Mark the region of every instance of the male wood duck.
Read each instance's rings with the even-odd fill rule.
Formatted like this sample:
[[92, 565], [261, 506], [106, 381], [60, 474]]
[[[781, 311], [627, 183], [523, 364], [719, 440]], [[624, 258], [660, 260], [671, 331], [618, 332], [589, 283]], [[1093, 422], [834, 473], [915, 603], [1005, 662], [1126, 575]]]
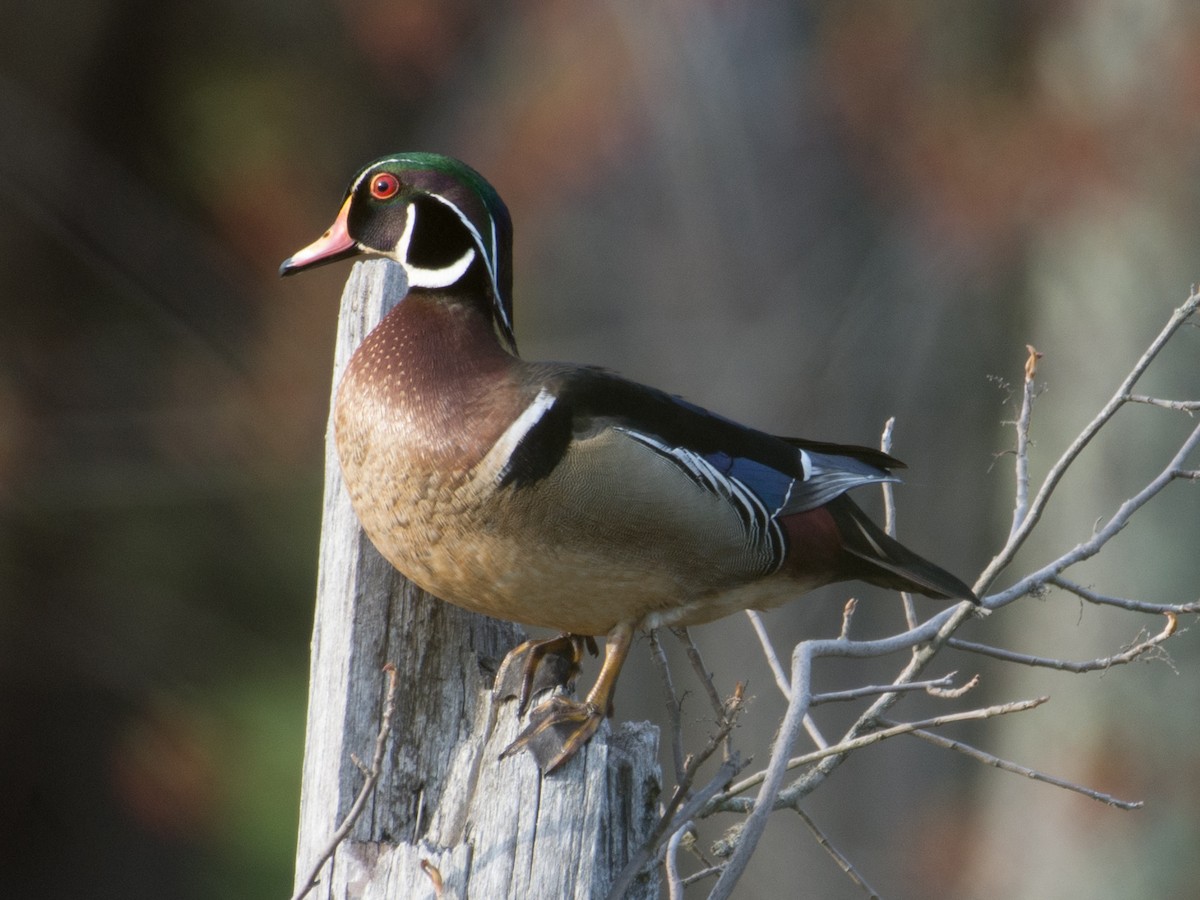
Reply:
[[[437, 597], [473, 611], [565, 633], [563, 638], [521, 647], [534, 661], [548, 650], [606, 634], [606, 658], [584, 702], [556, 698], [538, 707], [512, 749], [530, 748], [545, 773], [554, 770], [587, 742], [611, 708], [612, 691], [636, 630], [704, 623], [743, 609], [774, 607], [818, 586], [852, 579], [941, 599], [975, 598], [968, 585], [889, 538], [845, 493], [852, 488], [897, 480], [889, 471], [904, 464], [875, 449], [771, 436], [599, 368], [522, 360], [516, 353], [512, 314], [511, 221], [504, 203], [483, 176], [457, 160], [434, 154], [403, 153], [376, 160], [355, 175], [331, 229], [282, 264], [283, 275], [357, 255], [386, 256], [406, 270], [409, 292], [365, 339], [348, 364], [334, 404], [338, 452], [353, 505], [369, 538], [400, 572]], [[523, 708], [533, 663], [526, 664]]]

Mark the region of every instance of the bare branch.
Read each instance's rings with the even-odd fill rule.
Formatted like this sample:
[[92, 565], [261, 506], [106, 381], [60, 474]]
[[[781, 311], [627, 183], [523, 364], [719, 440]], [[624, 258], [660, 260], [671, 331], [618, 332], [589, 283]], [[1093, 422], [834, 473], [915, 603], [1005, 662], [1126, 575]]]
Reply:
[[1134, 661], [1159, 645], [1176, 632], [1178, 620], [1174, 612], [1166, 611], [1167, 624], [1161, 632], [1151, 637], [1133, 644], [1119, 653], [1106, 657], [1080, 662], [1075, 662], [1059, 659], [1033, 656], [1003, 649], [952, 638], [947, 641], [947, 645], [953, 648], [1033, 667], [1041, 667], [1076, 673], [1081, 673], [1106, 669]]
[[927, 688], [927, 693], [941, 699], [956, 699], [960, 698], [973, 689], [979, 684], [980, 677], [977, 673], [966, 683], [956, 688], [942, 688], [934, 686]]
[[1048, 583], [1068, 591], [1093, 604], [1114, 606], [1139, 612], [1164, 614], [1170, 612], [1180, 614], [1200, 612], [1200, 600], [1182, 604], [1156, 604], [1099, 594], [1059, 575], [1048, 579]]
[[[895, 724], [845, 741], [825, 749], [815, 751], [786, 760], [786, 768], [790, 769], [813, 763], [825, 758], [846, 753], [915, 730], [939, 727], [956, 722], [987, 719], [1006, 714], [1030, 710], [1048, 701], [1049, 697], [1040, 697], [1029, 700], [1018, 701], [950, 714], [913, 722]], [[724, 811], [748, 808], [747, 804], [727, 804], [726, 801], [734, 800], [737, 795], [762, 783], [766, 775], [765, 771], [754, 774], [731, 786], [719, 796], [714, 797], [711, 805], [703, 810], [701, 814], [706, 815], [718, 809]]]
[[[1035, 572], [1024, 577], [1014, 585], [983, 600], [981, 604], [989, 609], [998, 608], [1045, 584], [1067, 568], [1093, 556], [1124, 528], [1136, 512], [1186, 470], [1182, 467], [1187, 458], [1200, 444], [1200, 425], [1198, 425], [1184, 441], [1167, 466], [1140, 491], [1122, 503], [1107, 524], [1095, 530], [1092, 537]], [[983, 584], [984, 575], [978, 583]]]
[[[787, 675], [780, 663], [772, 642], [759, 613], [753, 610], [746, 610], [746, 615], [750, 620], [758, 637], [769, 666], [772, 670], [776, 683], [785, 699], [790, 699], [790, 686], [787, 680]], [[817, 747], [826, 747], [828, 743], [811, 716], [805, 716], [804, 726], [811, 739]], [[847, 604], [847, 608], [851, 609], [854, 602], [853, 597]]]
[[676, 830], [672, 835], [668, 843], [665, 861], [665, 867], [668, 886], [669, 900], [683, 900], [683, 884], [678, 871], [678, 863], [677, 859], [680, 843], [685, 835], [694, 827], [690, 820]]
[[857, 608], [857, 598], [851, 596], [844, 604], [841, 628], [839, 635], [839, 639], [844, 640], [849, 640], [849, 633], [854, 614]]
[[787, 679], [787, 675], [778, 658], [772, 642], [759, 613], [748, 608], [745, 612], [750, 621], [759, 640], [765, 657], [778, 687], [785, 699], [790, 699], [791, 689]]
[[1127, 398], [1128, 402], [1146, 404], [1172, 410], [1190, 412], [1200, 410], [1200, 401], [1183, 401], [1169, 400], [1141, 395], [1129, 395]]
[[[883, 497], [885, 517], [884, 529], [886, 534], [894, 538], [897, 534], [897, 517], [894, 496], [893, 483], [884, 481], [880, 485]], [[900, 594], [904, 612], [906, 626], [911, 629], [916, 625], [917, 619], [915, 605], [911, 593], [902, 590]], [[895, 417], [890, 417], [885, 423], [880, 442], [880, 449], [885, 453], [891, 454]], [[849, 619], [853, 612], [853, 607], [846, 611], [843, 626], [843, 637], [848, 633]]]
[[677, 782], [684, 777], [684, 758], [681, 713], [681, 703], [675, 690], [666, 654], [658, 637], [657, 629], [652, 629], [649, 634], [651, 656], [659, 673], [664, 693], [664, 704], [667, 709], [670, 725], [672, 756]]
[[910, 733], [914, 736], [940, 747], [957, 751], [982, 763], [1035, 780], [1076, 792], [1114, 807], [1126, 810], [1138, 809], [1144, 807], [1144, 801], [1125, 801], [1112, 796], [1008, 761], [963, 743], [923, 730], [918, 729]]
[[[810, 702], [810, 707], [831, 702], [843, 702], [886, 693], [901, 691], [923, 690], [933, 693], [934, 689], [944, 689], [951, 688], [955, 674], [953, 672], [935, 679], [898, 685], [894, 684], [884, 685], [872, 685], [843, 691], [831, 692], [814, 695]], [[974, 685], [969, 683], [968, 688]]]
[[1040, 519], [1051, 496], [1068, 468], [1093, 439], [1097, 433], [1129, 399], [1133, 387], [1173, 335], [1200, 305], [1200, 292], [1193, 292], [1181, 307], [1175, 310], [1167, 323], [1095, 418], [1090, 422], [1050, 469], [1028, 511], [1000, 553], [996, 555], [977, 581], [975, 587], [977, 593], [984, 591], [1001, 571], [1006, 568]]
[[1030, 345], [1026, 345], [1028, 356], [1025, 364], [1021, 407], [1015, 425], [1017, 437], [1015, 456], [1015, 497], [1012, 523], [1009, 536], [1010, 541], [1014, 538], [1028, 512], [1029, 473], [1028, 469], [1029, 437], [1033, 403], [1035, 395], [1034, 382], [1038, 361], [1045, 356]]
[[841, 870], [850, 878], [853, 883], [864, 891], [871, 900], [879, 900], [879, 895], [865, 880], [849, 860], [839, 851], [832, 844], [811, 818], [801, 809], [797, 807], [795, 811], [812, 833], [820, 846], [830, 855]]
[[712, 680], [711, 674], [705, 665], [698, 649], [691, 637], [687, 628], [681, 627], [669, 629], [683, 645], [692, 668], [703, 686], [714, 711], [720, 720], [724, 715], [725, 706]]
[[387, 691], [371, 763], [363, 785], [342, 822], [335, 831], [325, 849], [317, 858], [307, 877], [291, 899], [302, 900], [316, 885], [320, 871], [352, 829], [360, 816], [380, 776], [387, 739], [391, 729], [396, 703], [396, 694], [398, 681], [397, 670], [393, 664], [388, 663], [382, 668], [388, 678]]
[[[711, 780], [700, 790], [681, 803], [690, 788], [690, 782], [703, 760], [689, 765], [688, 783], [678, 785], [673, 795], [649, 840], [633, 854], [614, 882], [608, 895], [608, 900], [622, 900], [636, 876], [657, 857], [659, 848], [668, 836], [676, 834], [683, 826], [696, 816], [700, 809], [707, 806], [711, 800], [746, 765], [735, 757], [725, 761]], [[709, 756], [722, 738], [718, 737], [709, 743]]]
[[430, 880], [434, 890], [435, 900], [441, 900], [444, 896], [444, 882], [440, 870], [427, 859], [421, 859], [420, 864], [420, 868]]
[[683, 879], [682, 883], [685, 887], [707, 878], [719, 876], [724, 867], [722, 864], [715, 866], [711, 866], [692, 874]]

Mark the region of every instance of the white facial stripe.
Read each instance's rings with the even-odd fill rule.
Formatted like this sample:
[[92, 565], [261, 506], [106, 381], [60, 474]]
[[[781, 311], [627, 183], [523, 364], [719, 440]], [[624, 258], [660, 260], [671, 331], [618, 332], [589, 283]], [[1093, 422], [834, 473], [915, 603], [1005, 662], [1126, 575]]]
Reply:
[[476, 251], [472, 248], [468, 248], [467, 252], [457, 261], [446, 267], [438, 269], [426, 269], [410, 266], [406, 266], [410, 286], [424, 288], [443, 288], [454, 284], [466, 273], [476, 256]]
[[410, 203], [404, 208], [405, 218], [404, 228], [395, 248], [395, 257], [408, 269], [408, 254], [415, 226], [416, 216], [416, 210], [414, 204]]
[[416, 225], [417, 213], [415, 204], [410, 204], [405, 207], [405, 226], [395, 248], [396, 258], [402, 262], [408, 275], [409, 285], [413, 287], [430, 288], [440, 288], [447, 287], [455, 283], [466, 273], [476, 256], [476, 250], [469, 248], [463, 256], [448, 266], [437, 269], [429, 269], [417, 267], [408, 262], [408, 255]]
[[[470, 220], [456, 204], [441, 195], [430, 193], [429, 196], [445, 205], [455, 213], [463, 224], [470, 232], [484, 257], [484, 261], [492, 284], [494, 293], [498, 299], [501, 295], [498, 279], [498, 251], [495, 219], [489, 216], [491, 228], [491, 243], [490, 248], [484, 244], [483, 238], [478, 230]], [[511, 331], [512, 325], [503, 309], [501, 304], [497, 304], [497, 310], [504, 319], [506, 327]]]

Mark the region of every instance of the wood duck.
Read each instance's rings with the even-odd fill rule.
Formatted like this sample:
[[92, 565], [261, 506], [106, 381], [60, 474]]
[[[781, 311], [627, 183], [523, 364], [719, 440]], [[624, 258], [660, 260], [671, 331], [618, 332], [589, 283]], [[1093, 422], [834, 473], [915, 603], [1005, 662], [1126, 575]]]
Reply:
[[[338, 390], [334, 412], [338, 452], [353, 505], [369, 538], [395, 567], [427, 592], [472, 611], [563, 632], [564, 638], [519, 647], [534, 661], [550, 647], [580, 646], [584, 637], [607, 635], [606, 658], [584, 702], [556, 698], [536, 708], [512, 749], [529, 748], [545, 773], [554, 770], [587, 742], [611, 708], [612, 691], [636, 630], [705, 623], [746, 608], [771, 608], [819, 586], [852, 579], [941, 599], [975, 599], [968, 585], [889, 538], [845, 493], [853, 488], [892, 480], [899, 461], [875, 449], [771, 436], [596, 367], [523, 360], [517, 355], [512, 316], [511, 219], [499, 195], [480, 174], [457, 160], [435, 154], [403, 153], [373, 161], [354, 177], [330, 230], [282, 264], [283, 276], [358, 254], [385, 256], [405, 268], [410, 290], [354, 352]], [[523, 708], [533, 663], [526, 661]]]

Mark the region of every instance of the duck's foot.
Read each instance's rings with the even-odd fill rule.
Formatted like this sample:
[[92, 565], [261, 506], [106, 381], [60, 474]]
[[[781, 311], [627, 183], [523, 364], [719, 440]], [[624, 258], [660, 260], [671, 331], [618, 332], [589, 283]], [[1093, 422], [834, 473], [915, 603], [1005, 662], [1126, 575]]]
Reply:
[[543, 774], [549, 774], [562, 765], [584, 746], [595, 733], [606, 716], [604, 712], [589, 702], [583, 702], [555, 696], [534, 708], [529, 715], [529, 724], [500, 755], [504, 758], [526, 749], [531, 753]]
[[504, 700], [516, 697], [518, 701], [517, 714], [523, 716], [531, 698], [541, 693], [561, 687], [570, 691], [579, 672], [584, 645], [594, 656], [598, 652], [594, 638], [568, 634], [563, 634], [550, 639], [525, 641], [507, 654], [496, 675], [494, 691], [498, 699]]
[[[631, 647], [634, 630], [634, 622], [620, 622], [607, 636], [605, 660], [595, 683], [584, 702], [553, 696], [530, 712], [528, 725], [500, 756], [507, 757], [527, 748], [534, 756], [543, 774], [548, 774], [558, 768], [580, 750], [596, 732], [604, 718], [612, 713], [612, 700], [618, 675]], [[577, 670], [583, 646], [595, 647], [591, 639], [573, 635], [564, 635], [522, 651], [544, 657], [551, 649], [557, 652], [566, 647], [573, 649], [572, 664]], [[523, 704], [533, 692], [534, 671], [539, 667], [538, 661], [525, 661], [519, 666], [513, 666], [523, 674], [517, 684], [522, 688]], [[522, 644], [509, 657], [524, 649]]]

